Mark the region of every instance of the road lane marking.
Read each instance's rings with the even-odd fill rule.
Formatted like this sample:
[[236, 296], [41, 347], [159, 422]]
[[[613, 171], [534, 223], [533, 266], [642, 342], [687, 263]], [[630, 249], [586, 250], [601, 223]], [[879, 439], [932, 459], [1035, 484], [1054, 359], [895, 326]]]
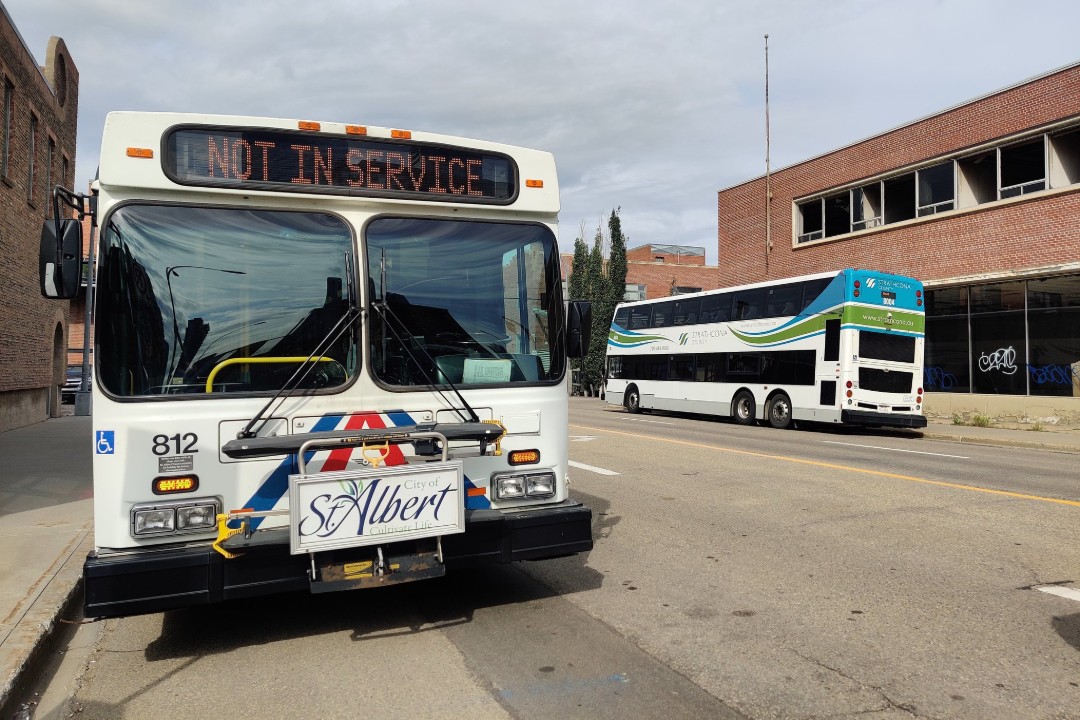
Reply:
[[597, 439], [596, 436], [585, 435], [583, 436], [577, 436], [571, 435], [569, 439], [573, 442], [585, 442], [595, 440]]
[[1050, 594], [1080, 602], [1080, 589], [1057, 586], [1039, 586], [1034, 588], [1035, 589]]
[[682, 440], [662, 438], [622, 431], [571, 424], [570, 427], [646, 440], [651, 440], [671, 444], [781, 461], [830, 469], [846, 471], [954, 489], [964, 490], [1019, 499], [1039, 501], [1076, 507], [1080, 507], [1080, 501], [1076, 501], [993, 489], [893, 473], [786, 456], [735, 449]]
[[572, 467], [607, 476], [619, 476], [620, 473], [610, 470], [573, 461], [569, 461], [568, 464]]
[[881, 450], [925, 455], [941, 457], [961, 459], [971, 459], [967, 456], [960, 456], [945, 454], [911, 450], [866, 445], [851, 443], [847, 443], [835, 441], [822, 441], [822, 443], [862, 448]]
[[631, 422], [648, 423], [655, 424], [670, 425], [674, 425], [675, 423], [645, 419], [635, 418], [626, 418], [626, 421]]

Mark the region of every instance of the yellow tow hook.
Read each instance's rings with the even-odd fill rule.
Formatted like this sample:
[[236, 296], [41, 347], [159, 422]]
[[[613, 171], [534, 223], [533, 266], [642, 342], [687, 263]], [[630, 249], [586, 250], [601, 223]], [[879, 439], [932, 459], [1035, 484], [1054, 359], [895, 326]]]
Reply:
[[229, 518], [229, 514], [217, 514], [217, 521], [218, 537], [212, 545], [213, 549], [217, 551], [227, 559], [234, 559], [242, 554], [231, 552], [222, 547], [222, 543], [227, 539], [235, 535], [245, 532], [247, 523], [243, 520], [239, 528], [229, 528], [227, 525]]
[[501, 434], [494, 440], [494, 449], [493, 456], [502, 456], [501, 442], [507, 431], [505, 426], [501, 421], [492, 419], [493, 420], [483, 420], [480, 422], [487, 424], [492, 424], [498, 426], [501, 430]]

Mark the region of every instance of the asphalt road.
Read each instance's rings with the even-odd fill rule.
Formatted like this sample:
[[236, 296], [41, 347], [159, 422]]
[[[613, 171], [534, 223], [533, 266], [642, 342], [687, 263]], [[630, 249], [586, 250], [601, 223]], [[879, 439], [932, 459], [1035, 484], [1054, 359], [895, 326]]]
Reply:
[[81, 628], [70, 654], [85, 658], [64, 682], [76, 690], [72, 707], [88, 718], [192, 717], [198, 710], [277, 717], [482, 718], [1080, 718], [1080, 601], [1067, 596], [1077, 575], [1080, 506], [1075, 455], [1010, 448], [973, 447], [922, 439], [911, 433], [780, 431], [686, 416], [627, 414], [590, 399], [572, 398], [572, 492], [594, 509], [595, 549], [586, 556], [457, 573], [441, 580], [360, 593], [286, 596], [250, 603], [94, 623]]

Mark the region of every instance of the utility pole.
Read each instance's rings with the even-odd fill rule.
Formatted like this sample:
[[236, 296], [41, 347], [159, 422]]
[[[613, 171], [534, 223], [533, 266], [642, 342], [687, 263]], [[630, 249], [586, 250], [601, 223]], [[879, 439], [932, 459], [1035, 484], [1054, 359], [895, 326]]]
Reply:
[[765, 127], [766, 149], [765, 157], [766, 171], [766, 208], [765, 274], [767, 279], [769, 276], [769, 258], [772, 249], [771, 230], [771, 203], [772, 199], [771, 184], [770, 149], [769, 95], [768, 45], [769, 34], [764, 34], [765, 44]]

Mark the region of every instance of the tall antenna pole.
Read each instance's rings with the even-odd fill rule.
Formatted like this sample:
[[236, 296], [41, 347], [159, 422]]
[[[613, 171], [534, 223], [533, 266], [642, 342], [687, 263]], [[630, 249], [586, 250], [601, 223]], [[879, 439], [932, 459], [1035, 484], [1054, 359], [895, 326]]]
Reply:
[[766, 228], [765, 263], [766, 279], [769, 274], [769, 257], [772, 249], [771, 230], [771, 203], [772, 199], [771, 186], [770, 147], [769, 101], [768, 42], [769, 34], [764, 34], [765, 44], [765, 125], [766, 147], [765, 161], [766, 165]]

